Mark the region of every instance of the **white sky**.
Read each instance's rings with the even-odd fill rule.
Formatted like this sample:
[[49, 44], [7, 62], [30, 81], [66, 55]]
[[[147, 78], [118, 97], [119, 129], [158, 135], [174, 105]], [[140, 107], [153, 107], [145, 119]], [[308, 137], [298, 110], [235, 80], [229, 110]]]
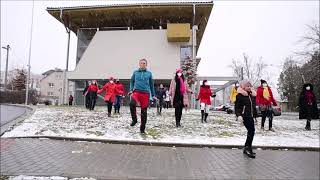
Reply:
[[[279, 75], [281, 65], [285, 58], [291, 55], [302, 46], [296, 42], [308, 31], [306, 24], [319, 24], [319, 1], [313, 1], [214, 1], [215, 4], [213, 9], [197, 56], [202, 58], [199, 68], [198, 74], [204, 76], [232, 76], [232, 70], [227, 66], [231, 64], [232, 59], [241, 59], [244, 52], [254, 59], [258, 59], [261, 55], [268, 65], [272, 81], [275, 85]], [[45, 11], [47, 7], [54, 7], [84, 5], [92, 5], [105, 4], [105, 2], [97, 1], [36, 1], [34, 9], [34, 22], [31, 61], [31, 71], [39, 74], [56, 67], [64, 69], [66, 61], [67, 34], [63, 25]], [[28, 62], [32, 1], [1, 1], [1, 46], [5, 46], [8, 44], [12, 47], [9, 58], [9, 69], [16, 67], [26, 67]], [[71, 38], [69, 70], [73, 70], [75, 66], [76, 48], [76, 37], [73, 33]], [[4, 49], [1, 49], [1, 70], [5, 70], [5, 62], [6, 54]], [[120, 1], [109, 1], [107, 2], [114, 3]]]

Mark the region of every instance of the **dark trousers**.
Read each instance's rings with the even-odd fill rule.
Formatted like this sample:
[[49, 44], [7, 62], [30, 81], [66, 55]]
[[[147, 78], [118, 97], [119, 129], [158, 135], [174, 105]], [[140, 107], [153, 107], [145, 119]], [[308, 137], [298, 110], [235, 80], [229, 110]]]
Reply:
[[175, 108], [175, 113], [176, 125], [177, 127], [182, 125], [180, 123], [181, 120], [183, 108], [183, 105], [176, 105]]
[[165, 101], [165, 108], [168, 109], [169, 109], [170, 103], [170, 101]]
[[96, 98], [98, 97], [94, 96], [96, 97], [92, 96], [90, 99], [90, 103], [89, 108], [90, 110], [94, 110], [94, 108], [96, 104]]
[[85, 106], [88, 110], [90, 108], [91, 104], [90, 100], [90, 96], [88, 93], [85, 97]]
[[116, 112], [121, 113], [119, 112], [120, 110], [121, 103], [122, 97], [123, 96], [118, 96], [117, 94], [115, 103], [114, 107], [115, 109], [115, 113], [118, 113]]
[[111, 114], [112, 108], [113, 103], [110, 101], [105, 101], [107, 104], [108, 110], [108, 114]]
[[273, 128], [272, 127], [273, 113], [271, 107], [269, 108], [271, 109], [266, 109], [265, 111], [261, 111], [262, 116], [261, 127], [264, 127], [265, 121], [268, 116], [269, 122], [269, 129]]
[[160, 113], [162, 112], [163, 100], [161, 99], [159, 99], [159, 103], [157, 105], [157, 112]]
[[72, 106], [72, 101], [69, 101], [69, 106]]
[[255, 132], [254, 119], [251, 117], [244, 117], [243, 120], [244, 126], [246, 127], [247, 131], [247, 138], [245, 144], [246, 147], [252, 148], [252, 143], [254, 136]]

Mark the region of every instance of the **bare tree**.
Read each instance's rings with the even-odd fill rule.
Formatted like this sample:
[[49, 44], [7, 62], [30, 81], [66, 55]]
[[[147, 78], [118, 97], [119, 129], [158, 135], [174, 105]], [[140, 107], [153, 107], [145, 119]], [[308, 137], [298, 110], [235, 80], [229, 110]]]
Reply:
[[307, 25], [307, 29], [309, 30], [308, 34], [302, 37], [301, 38], [298, 42], [298, 43], [302, 43], [306, 45], [305, 46], [303, 50], [295, 53], [299, 56], [306, 57], [314, 56], [315, 52], [319, 51], [320, 47], [320, 26], [316, 24], [313, 25]]
[[250, 59], [248, 55], [244, 53], [243, 54], [243, 60], [237, 60], [233, 59], [232, 64], [229, 66], [233, 69], [234, 75], [240, 78], [242, 76], [241, 72], [242, 73], [241, 69], [243, 68], [243, 75], [244, 79], [248, 79], [252, 82], [254, 86], [258, 86], [259, 85], [259, 81], [262, 77], [263, 78], [267, 81], [271, 80], [266, 71], [267, 64], [263, 63], [262, 58], [261, 56], [258, 60], [254, 60]]

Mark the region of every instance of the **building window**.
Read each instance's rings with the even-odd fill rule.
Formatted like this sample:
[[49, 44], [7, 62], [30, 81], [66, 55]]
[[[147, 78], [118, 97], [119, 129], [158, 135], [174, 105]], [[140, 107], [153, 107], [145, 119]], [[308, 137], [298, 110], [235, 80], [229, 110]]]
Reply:
[[54, 83], [49, 83], [49, 87], [54, 87]]
[[53, 92], [48, 92], [48, 96], [53, 96]]

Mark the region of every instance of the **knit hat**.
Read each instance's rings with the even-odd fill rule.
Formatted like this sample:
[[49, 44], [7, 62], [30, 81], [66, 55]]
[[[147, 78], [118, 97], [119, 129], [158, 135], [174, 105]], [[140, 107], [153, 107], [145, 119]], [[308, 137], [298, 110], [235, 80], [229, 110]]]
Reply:
[[110, 82], [111, 80], [115, 80], [114, 79], [113, 77], [109, 77]]
[[178, 69], [177, 68], [176, 73], [182, 73], [182, 69]]
[[267, 83], [265, 80], [261, 79], [260, 82], [261, 80], [261, 84], [266, 83]]

